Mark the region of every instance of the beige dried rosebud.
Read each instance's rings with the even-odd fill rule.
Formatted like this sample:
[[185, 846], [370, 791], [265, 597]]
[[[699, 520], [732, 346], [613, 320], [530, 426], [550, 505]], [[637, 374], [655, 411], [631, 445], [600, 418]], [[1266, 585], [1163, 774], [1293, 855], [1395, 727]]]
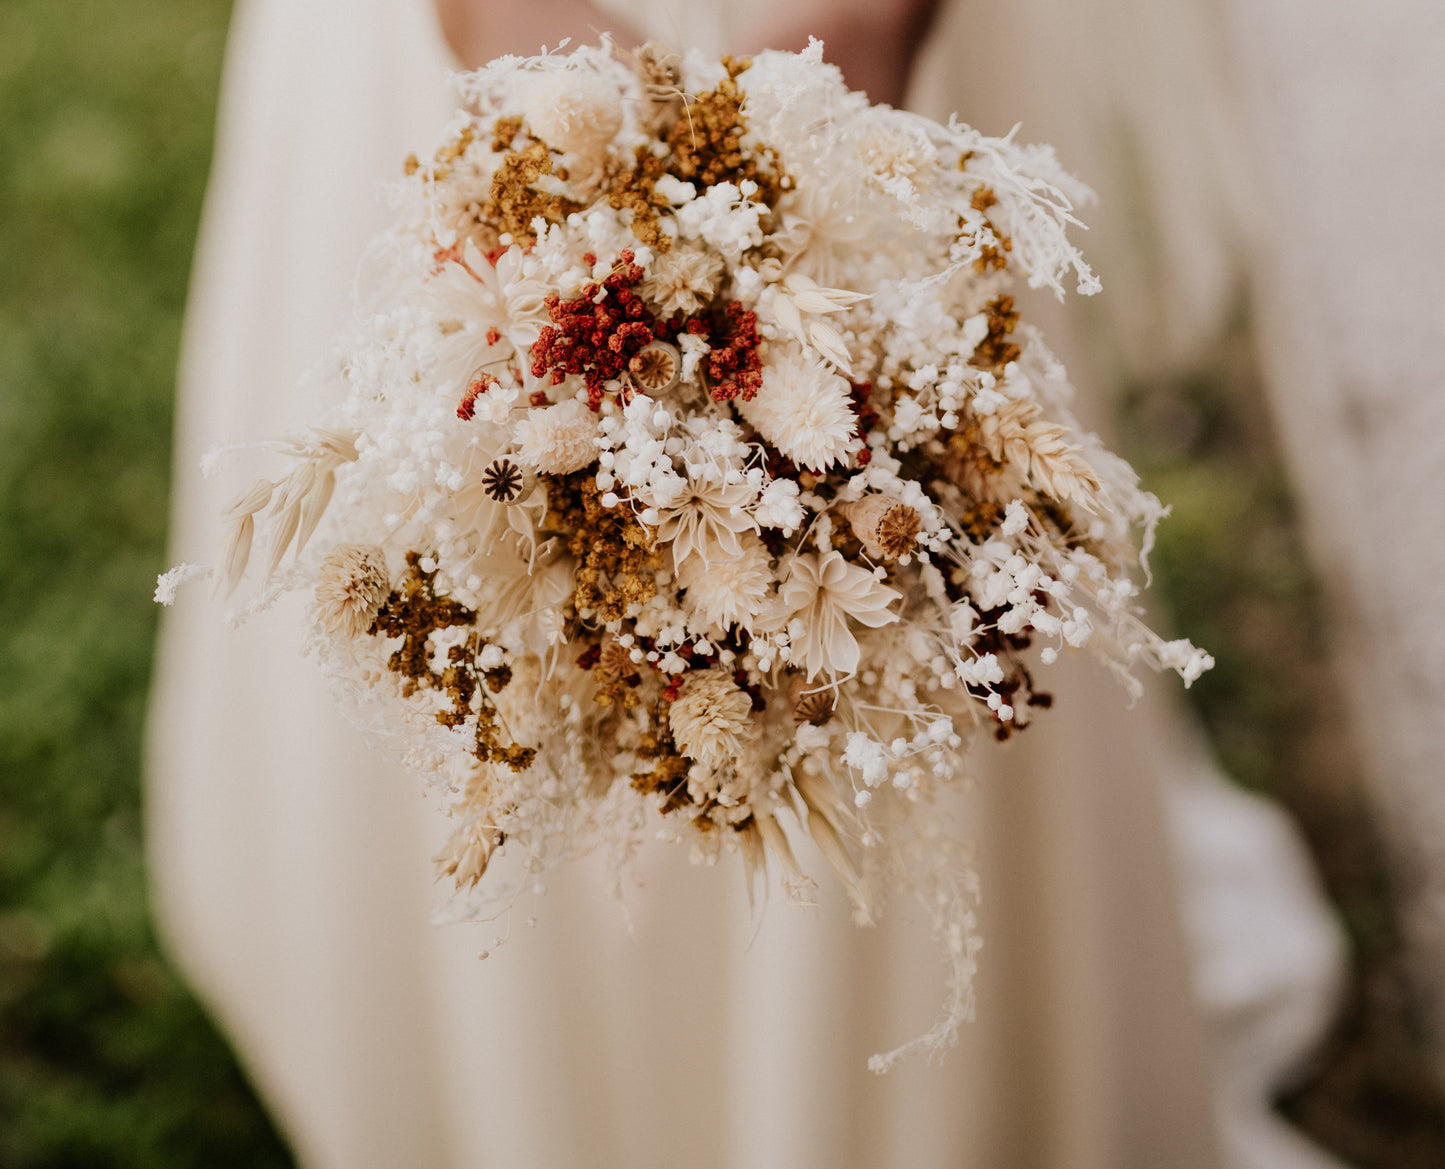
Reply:
[[321, 565], [316, 592], [316, 618], [326, 633], [333, 637], [356, 638], [369, 631], [390, 591], [390, 581], [382, 549], [374, 545], [360, 544], [341, 544], [332, 549]]
[[795, 726], [810, 724], [816, 726], [823, 726], [832, 718], [835, 707], [835, 696], [831, 688], [810, 686], [802, 674], [793, 677], [789, 687], [789, 700], [793, 708]]
[[643, 347], [629, 362], [628, 373], [638, 389], [650, 396], [656, 396], [669, 390], [678, 383], [682, 366], [681, 355], [678, 349], [668, 342], [654, 341]]
[[915, 509], [886, 494], [870, 493], [855, 501], [838, 505], [836, 509], [847, 520], [868, 554], [876, 559], [892, 560], [912, 552], [917, 545], [917, 535], [921, 527], [920, 518]]

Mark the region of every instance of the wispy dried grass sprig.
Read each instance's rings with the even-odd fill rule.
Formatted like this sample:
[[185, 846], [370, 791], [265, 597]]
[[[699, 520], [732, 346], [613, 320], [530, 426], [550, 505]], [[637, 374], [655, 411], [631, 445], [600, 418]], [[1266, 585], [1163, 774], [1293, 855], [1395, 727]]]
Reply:
[[1076, 445], [1069, 441], [1069, 433], [1064, 427], [1041, 419], [1042, 410], [1036, 402], [1020, 400], [1010, 402], [980, 419], [980, 436], [984, 447], [994, 459], [1021, 469], [1030, 483], [1042, 493], [1057, 500], [1074, 502], [1095, 511], [1107, 508], [1101, 499], [1099, 479]]
[[793, 784], [808, 810], [806, 826], [818, 848], [848, 890], [854, 905], [855, 922], [860, 925], [872, 924], [872, 914], [862, 889], [860, 876], [843, 842], [842, 833], [848, 812], [833, 785], [814, 774], [799, 770], [793, 777]]
[[313, 535], [335, 491], [337, 467], [357, 459], [356, 433], [315, 428], [306, 439], [289, 440], [281, 448], [297, 462], [289, 474], [279, 481], [259, 480], [227, 510], [227, 538], [222, 558], [221, 584], [226, 594], [232, 593], [246, 572], [254, 542], [257, 514], [268, 507], [272, 526], [268, 543], [266, 575], [273, 575], [290, 547], [299, 556]]

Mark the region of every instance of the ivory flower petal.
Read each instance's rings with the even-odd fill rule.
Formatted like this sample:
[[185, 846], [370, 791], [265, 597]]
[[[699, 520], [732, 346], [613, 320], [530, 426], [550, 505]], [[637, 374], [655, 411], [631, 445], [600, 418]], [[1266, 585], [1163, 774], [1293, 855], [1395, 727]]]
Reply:
[[860, 648], [848, 625], [850, 618], [868, 627], [880, 627], [898, 620], [898, 614], [888, 607], [902, 595], [878, 581], [871, 572], [848, 562], [836, 549], [825, 554], [805, 553], [794, 555], [788, 563], [788, 575], [778, 593], [778, 616], [782, 617], [791, 638], [794, 663], [803, 667], [810, 678], [822, 673], [840, 675], [852, 673], [858, 666]]

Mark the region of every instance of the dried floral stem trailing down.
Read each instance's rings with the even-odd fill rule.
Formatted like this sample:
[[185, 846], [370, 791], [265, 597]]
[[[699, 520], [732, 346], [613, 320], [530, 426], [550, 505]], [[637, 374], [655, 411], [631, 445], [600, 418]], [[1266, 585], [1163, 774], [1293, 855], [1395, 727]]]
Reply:
[[[527, 877], [559, 858], [606, 845], [623, 854], [657, 822], [702, 861], [737, 852], [752, 893], [771, 862], [799, 899], [816, 889], [789, 840], [809, 835], [866, 923], [894, 890], [912, 894], [930, 916], [948, 968], [946, 1004], [933, 1030], [872, 1064], [949, 1045], [972, 1008], [977, 888], [964, 847], [941, 818], [969, 740], [1009, 739], [1052, 703], [1036, 683], [1063, 650], [1086, 646], [1124, 676], [1139, 662], [1193, 679], [1210, 661], [1187, 642], [1163, 642], [1140, 622], [1132, 576], [1163, 507], [1068, 414], [1066, 376], [1013, 300], [1016, 285], [1093, 292], [1098, 284], [1066, 234], [1086, 193], [1047, 151], [867, 103], [823, 60], [821, 48], [715, 62], [650, 46], [628, 56], [608, 45], [501, 61], [458, 78], [462, 106], [430, 155], [407, 160], [395, 226], [371, 253], [338, 373], [340, 405], [311, 436], [281, 449], [289, 468], [245, 493], [231, 510], [217, 577], [228, 592], [241, 583], [259, 534], [266, 590], [305, 586], [315, 593], [312, 645], [358, 719], [443, 794], [457, 828], [437, 864], [458, 885], [458, 914], [486, 915], [520, 888], [489, 867], [499, 851], [520, 852]], [[163, 579], [158, 598], [204, 570], [186, 566]]]

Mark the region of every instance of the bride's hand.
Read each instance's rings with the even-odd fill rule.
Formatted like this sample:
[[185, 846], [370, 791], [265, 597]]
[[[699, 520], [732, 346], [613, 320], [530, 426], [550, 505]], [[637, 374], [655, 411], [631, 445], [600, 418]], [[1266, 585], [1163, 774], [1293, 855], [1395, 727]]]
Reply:
[[543, 45], [554, 46], [566, 36], [575, 44], [595, 42], [600, 33], [609, 32], [622, 47], [634, 47], [642, 38], [627, 24], [583, 0], [436, 0], [437, 13], [448, 44], [463, 65], [473, 69], [502, 54], [535, 55]]
[[747, 27], [737, 40], [743, 52], [769, 48], [797, 50], [805, 47], [810, 34], [825, 42], [826, 59], [840, 67], [850, 87], [865, 91], [872, 101], [901, 105], [913, 66], [937, 14], [940, 0], [798, 0], [777, 6], [773, 13]]

